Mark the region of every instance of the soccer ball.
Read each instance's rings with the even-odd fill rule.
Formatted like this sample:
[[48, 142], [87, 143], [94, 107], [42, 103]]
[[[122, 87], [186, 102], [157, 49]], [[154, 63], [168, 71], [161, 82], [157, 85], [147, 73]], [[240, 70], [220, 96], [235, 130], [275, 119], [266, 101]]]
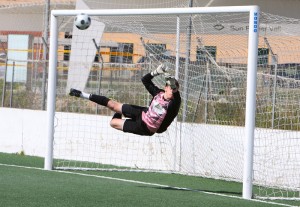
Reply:
[[74, 21], [76, 27], [81, 30], [85, 30], [86, 29], [90, 26], [91, 22], [91, 18], [86, 14], [80, 14], [76, 16], [75, 21], [75, 23]]

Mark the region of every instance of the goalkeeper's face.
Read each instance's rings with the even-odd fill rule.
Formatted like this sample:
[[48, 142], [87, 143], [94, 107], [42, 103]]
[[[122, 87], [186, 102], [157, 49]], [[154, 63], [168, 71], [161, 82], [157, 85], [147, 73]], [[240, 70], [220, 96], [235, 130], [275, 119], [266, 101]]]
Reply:
[[178, 89], [177, 88], [173, 89], [172, 90], [171, 86], [167, 85], [165, 87], [165, 91], [164, 98], [167, 100], [169, 100], [173, 98], [173, 93], [177, 92]]

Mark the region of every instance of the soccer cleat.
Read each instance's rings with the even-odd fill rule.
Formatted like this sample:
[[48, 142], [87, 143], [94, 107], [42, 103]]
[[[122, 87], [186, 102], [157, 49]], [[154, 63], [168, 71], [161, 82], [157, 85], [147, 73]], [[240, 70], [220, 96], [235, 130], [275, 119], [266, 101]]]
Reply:
[[70, 91], [69, 95], [71, 96], [80, 97], [81, 97], [82, 92], [78, 90], [71, 88]]

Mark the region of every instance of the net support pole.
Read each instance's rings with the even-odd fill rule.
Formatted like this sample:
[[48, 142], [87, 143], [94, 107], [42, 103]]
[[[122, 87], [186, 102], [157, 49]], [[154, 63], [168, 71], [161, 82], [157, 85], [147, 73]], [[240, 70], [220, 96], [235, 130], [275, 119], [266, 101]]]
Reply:
[[[175, 79], [179, 80], [179, 76], [180, 58], [180, 17], [178, 16], [177, 15], [176, 33], [176, 54], [175, 71]], [[178, 134], [177, 132], [178, 128], [178, 122], [177, 115], [174, 121], [175, 121], [175, 125], [176, 129], [174, 145], [174, 160], [173, 167], [174, 171], [176, 171], [177, 153], [176, 155], [177, 150]], [[179, 130], [179, 137], [181, 138], [181, 130]], [[181, 127], [181, 122], [180, 125]], [[180, 141], [181, 144], [181, 139]]]
[[253, 162], [254, 140], [255, 119], [256, 105], [256, 88], [257, 66], [257, 59], [258, 43], [259, 21], [259, 6], [253, 6], [250, 11], [249, 20], [249, 28], [248, 51], [247, 81], [246, 104], [245, 127], [244, 153], [244, 158], [243, 181], [243, 199], [252, 199], [253, 174]]
[[45, 89], [46, 91], [46, 80], [47, 68], [47, 64], [48, 40], [48, 33], [49, 19], [50, 1], [51, 0], [45, 0], [45, 10], [44, 21], [43, 42], [43, 58], [44, 62], [43, 65], [42, 84], [42, 101], [41, 110], [45, 110], [46, 98]]
[[45, 160], [44, 165], [44, 169], [47, 170], [52, 170], [53, 156], [53, 150], [54, 128], [54, 118], [55, 108], [56, 86], [57, 60], [58, 38], [58, 32], [57, 19], [52, 13], [51, 15], [51, 25], [50, 30], [51, 34], [50, 39], [50, 44], [49, 59], [52, 61], [49, 61], [49, 71], [48, 84], [48, 88], [47, 95], [48, 93], [47, 104], [47, 142]]
[[267, 45], [268, 48], [271, 53], [272, 57], [272, 62], [271, 73], [273, 68], [274, 70], [273, 69], [274, 73], [273, 85], [272, 92], [272, 111], [271, 126], [272, 130], [274, 128], [275, 110], [276, 99], [276, 95], [277, 79], [277, 75], [278, 59], [276, 53], [275, 55], [270, 44], [267, 38], [268, 37], [264, 37], [264, 41]]
[[8, 64], [8, 58], [6, 53], [5, 64], [4, 77], [3, 81], [2, 96], [2, 105], [0, 106], [4, 107], [5, 103], [5, 99], [6, 87], [6, 81], [7, 77], [6, 79], [7, 74]]

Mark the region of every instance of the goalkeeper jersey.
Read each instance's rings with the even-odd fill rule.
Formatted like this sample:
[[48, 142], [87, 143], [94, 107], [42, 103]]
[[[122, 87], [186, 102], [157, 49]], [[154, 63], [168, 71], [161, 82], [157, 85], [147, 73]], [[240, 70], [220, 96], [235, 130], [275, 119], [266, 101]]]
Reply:
[[170, 102], [169, 100], [165, 100], [164, 98], [164, 94], [165, 93], [161, 92], [155, 96], [152, 101], [147, 111], [146, 112], [142, 112], [142, 119], [148, 127], [149, 131], [153, 132], [153, 133], [157, 131], [161, 125], [167, 113], [168, 105]]
[[167, 129], [177, 115], [178, 114], [181, 102], [180, 92], [173, 93], [174, 98], [170, 100], [164, 100], [163, 95], [164, 91], [156, 86], [152, 81], [153, 76], [149, 72], [141, 79], [144, 85], [148, 91], [153, 97], [150, 103], [148, 110], [142, 113], [142, 121], [146, 124], [149, 131], [158, 133], [162, 133], [167, 130]]

